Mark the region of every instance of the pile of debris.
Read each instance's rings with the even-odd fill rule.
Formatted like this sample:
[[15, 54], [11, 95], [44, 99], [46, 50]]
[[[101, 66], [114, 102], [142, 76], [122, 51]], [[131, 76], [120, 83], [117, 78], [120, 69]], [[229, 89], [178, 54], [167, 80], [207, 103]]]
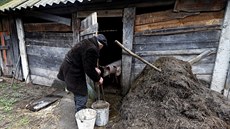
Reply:
[[165, 129], [173, 128], [178, 129], [178, 128], [189, 129], [209, 129], [211, 128], [226, 129], [230, 128], [230, 103], [225, 97], [218, 93], [210, 90], [205, 84], [200, 82], [192, 72], [191, 65], [187, 62], [179, 60], [175, 58], [169, 57], [162, 57], [155, 61], [154, 65], [163, 71], [159, 72], [148, 66], [146, 66], [142, 73], [136, 80], [132, 86], [131, 89], [127, 95], [123, 100], [121, 108], [121, 119], [118, 123], [113, 125], [113, 128], [138, 129], [144, 128]]

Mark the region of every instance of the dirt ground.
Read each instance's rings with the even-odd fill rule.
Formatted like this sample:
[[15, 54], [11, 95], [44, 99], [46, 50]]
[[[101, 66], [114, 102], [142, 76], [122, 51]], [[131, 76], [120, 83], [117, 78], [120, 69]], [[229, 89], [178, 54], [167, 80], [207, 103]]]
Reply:
[[121, 121], [112, 126], [115, 128], [136, 129], [230, 129], [230, 102], [222, 95], [209, 89], [207, 84], [200, 82], [192, 72], [191, 65], [187, 62], [182, 61], [174, 58], [163, 57], [155, 61], [153, 64], [163, 71], [159, 72], [150, 67], [146, 67], [139, 77], [134, 83], [131, 88], [130, 92], [126, 95], [122, 102], [121, 111]]
[[[11, 86], [12, 79], [0, 77], [5, 81], [0, 83], [0, 128], [3, 129], [78, 129], [75, 121], [74, 110], [74, 105], [73, 96], [71, 93], [67, 94], [64, 90], [56, 87], [49, 87], [37, 85], [27, 84], [23, 82], [18, 81], [14, 81], [14, 84]], [[63, 97], [59, 99], [54, 103], [53, 103], [47, 107], [35, 112], [28, 109], [28, 104], [53, 93], [60, 93]], [[118, 107], [121, 100], [121, 97], [114, 94], [109, 94], [105, 92], [105, 97], [107, 102], [111, 103], [110, 108], [110, 116], [108, 125], [109, 125], [117, 121], [119, 117]], [[89, 100], [87, 104], [89, 108], [93, 101]], [[95, 127], [95, 129], [102, 129], [107, 127]]]
[[[209, 85], [197, 79], [195, 75], [192, 73], [192, 69], [189, 63], [173, 58], [165, 58], [167, 57], [158, 59], [153, 64], [162, 70], [162, 72], [158, 72], [147, 66], [132, 85], [129, 92], [123, 99], [109, 88], [108, 89], [104, 88], [106, 101], [110, 102], [109, 123], [104, 127], [95, 127], [95, 129], [147, 129], [230, 129], [230, 102], [222, 95], [209, 89]], [[3, 129], [77, 129], [77, 126], [75, 122], [73, 95], [65, 92], [56, 87], [49, 87], [27, 84], [26, 86], [24, 82], [16, 83], [11, 86], [11, 79], [4, 78], [5, 81], [0, 83], [0, 128]], [[51, 105], [41, 110], [34, 112], [27, 109], [27, 105], [33, 101], [43, 97], [52, 93], [59, 93], [64, 96]], [[89, 108], [93, 101], [89, 100], [87, 104]]]

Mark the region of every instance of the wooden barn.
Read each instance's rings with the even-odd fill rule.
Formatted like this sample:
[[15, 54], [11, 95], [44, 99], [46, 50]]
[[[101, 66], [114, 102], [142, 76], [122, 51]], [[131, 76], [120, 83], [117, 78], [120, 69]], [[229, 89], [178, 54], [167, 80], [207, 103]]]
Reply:
[[135, 78], [141, 73], [146, 64], [128, 54], [113, 41], [118, 40], [126, 47], [144, 59], [150, 62], [154, 62], [158, 58], [164, 56], [172, 56], [191, 63], [193, 69], [193, 73], [200, 79], [210, 83], [210, 88], [227, 96], [228, 96], [230, 85], [230, 70], [229, 66], [230, 56], [230, 40], [228, 35], [230, 34], [230, 7], [229, 0], [202, 0], [198, 1], [194, 0], [128, 0], [54, 0], [6, 0], [0, 2], [0, 25], [1, 47], [0, 62], [2, 75], [37, 84], [48, 86], [55, 85], [58, 81], [56, 77], [60, 65], [68, 50], [79, 41], [92, 35], [98, 33], [102, 33], [107, 37], [109, 46], [101, 51], [101, 55], [99, 65], [105, 66], [111, 63], [121, 60], [121, 76], [118, 82], [122, 90], [122, 94], [126, 94]]

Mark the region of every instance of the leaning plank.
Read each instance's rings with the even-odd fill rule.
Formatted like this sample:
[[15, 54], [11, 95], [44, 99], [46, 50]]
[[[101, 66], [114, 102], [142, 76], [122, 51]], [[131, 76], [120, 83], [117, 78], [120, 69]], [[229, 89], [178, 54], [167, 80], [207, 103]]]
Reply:
[[21, 58], [21, 62], [22, 66], [23, 76], [27, 84], [28, 83], [30, 82], [29, 71], [29, 67], [27, 57], [26, 48], [25, 41], [25, 37], [24, 33], [23, 24], [21, 19], [16, 19], [16, 25], [17, 31], [19, 42], [19, 49]]
[[123, 49], [131, 55], [136, 58], [140, 60], [146, 64], [150, 66], [156, 70], [160, 72], [161, 72], [161, 69], [158, 68], [152, 64], [142, 58], [131, 51], [123, 46], [119, 41], [115, 40], [116, 43]]
[[212, 50], [207, 50], [203, 52], [194, 58], [188, 61], [191, 65], [197, 62], [203, 58], [213, 53], [216, 53]]
[[212, 78], [211, 87], [212, 90], [216, 91], [221, 93], [224, 88], [225, 83], [228, 69], [229, 68], [230, 54], [230, 36], [229, 38], [230, 32], [230, 0], [228, 0], [228, 3], [226, 9], [225, 15], [222, 32], [221, 35], [219, 45], [217, 52], [217, 55], [214, 69]]

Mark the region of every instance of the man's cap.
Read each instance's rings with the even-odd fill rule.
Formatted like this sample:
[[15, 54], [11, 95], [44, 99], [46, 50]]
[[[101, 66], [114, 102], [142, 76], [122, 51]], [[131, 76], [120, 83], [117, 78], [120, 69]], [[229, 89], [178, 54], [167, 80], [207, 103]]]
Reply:
[[105, 46], [109, 45], [107, 44], [107, 40], [105, 36], [102, 34], [98, 34], [96, 37], [98, 41], [104, 45]]

